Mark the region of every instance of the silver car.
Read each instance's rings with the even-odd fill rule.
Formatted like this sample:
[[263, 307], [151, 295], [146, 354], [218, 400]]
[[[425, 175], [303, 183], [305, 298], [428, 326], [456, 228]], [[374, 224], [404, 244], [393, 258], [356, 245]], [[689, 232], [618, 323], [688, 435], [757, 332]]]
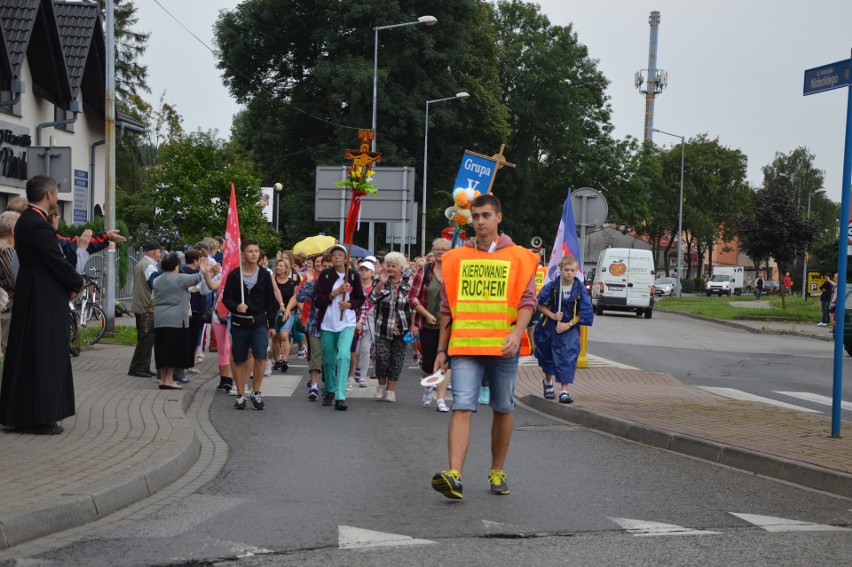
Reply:
[[655, 282], [655, 295], [660, 296], [670, 296], [677, 295], [680, 284], [680, 280], [672, 277], [660, 277]]

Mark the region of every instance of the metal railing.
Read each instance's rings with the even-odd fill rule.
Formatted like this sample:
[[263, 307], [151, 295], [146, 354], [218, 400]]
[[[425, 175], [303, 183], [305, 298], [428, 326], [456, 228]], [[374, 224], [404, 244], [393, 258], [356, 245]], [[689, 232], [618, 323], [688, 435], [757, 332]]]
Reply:
[[[116, 301], [126, 302], [132, 299], [134, 269], [141, 252], [137, 252], [131, 251], [129, 260], [128, 275], [125, 285], [116, 291], [115, 296]], [[84, 268], [84, 273], [100, 280], [103, 273], [106, 260], [107, 250], [103, 250], [91, 255]], [[99, 280], [99, 285], [103, 286], [104, 282]]]

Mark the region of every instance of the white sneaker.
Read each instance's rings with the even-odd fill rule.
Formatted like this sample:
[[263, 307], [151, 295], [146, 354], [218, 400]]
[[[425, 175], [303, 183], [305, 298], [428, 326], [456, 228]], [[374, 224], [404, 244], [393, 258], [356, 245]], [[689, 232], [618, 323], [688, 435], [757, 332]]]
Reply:
[[816, 326], [826, 326], [826, 324], [822, 322], [820, 322], [816, 324], [818, 325]]
[[368, 385], [365, 378], [361, 378], [358, 380], [358, 384], [359, 388], [366, 388]]
[[376, 390], [374, 395], [374, 399], [377, 401], [383, 401], [385, 398], [385, 386], [383, 385], [377, 385]]
[[449, 412], [449, 409], [444, 400], [440, 399], [438, 399], [436, 405], [436, 410], [439, 412]]
[[395, 396], [395, 391], [391, 390], [387, 390], [385, 393], [385, 401], [388, 402], [394, 402], [396, 401]]
[[423, 407], [427, 408], [431, 406], [432, 398], [432, 386], [428, 387], [425, 387], [422, 396], [422, 401]]
[[264, 372], [264, 376], [270, 376], [272, 373], [272, 364], [271, 360], [267, 359], [265, 368]]

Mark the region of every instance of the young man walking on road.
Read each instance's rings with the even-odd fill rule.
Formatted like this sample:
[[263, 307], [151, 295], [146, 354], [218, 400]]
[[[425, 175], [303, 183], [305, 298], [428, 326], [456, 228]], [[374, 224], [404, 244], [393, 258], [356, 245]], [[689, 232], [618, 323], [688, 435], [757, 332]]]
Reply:
[[439, 340], [434, 369], [449, 369], [448, 357], [452, 357], [453, 411], [449, 427], [449, 469], [435, 474], [432, 479], [432, 488], [451, 499], [463, 498], [461, 476], [469, 443], [472, 414], [477, 411], [480, 388], [483, 378], [487, 378], [490, 388], [490, 406], [493, 410], [492, 433], [492, 459], [489, 477], [490, 490], [494, 494], [509, 494], [504, 467], [512, 432], [514, 402], [513, 397], [519, 354], [530, 354], [525, 331], [537, 306], [535, 290], [535, 273], [539, 258], [535, 254], [513, 243], [509, 236], [497, 234], [502, 217], [500, 201], [492, 194], [475, 197], [470, 209], [476, 236], [463, 247], [448, 251], [443, 258], [444, 288], [442, 294]]

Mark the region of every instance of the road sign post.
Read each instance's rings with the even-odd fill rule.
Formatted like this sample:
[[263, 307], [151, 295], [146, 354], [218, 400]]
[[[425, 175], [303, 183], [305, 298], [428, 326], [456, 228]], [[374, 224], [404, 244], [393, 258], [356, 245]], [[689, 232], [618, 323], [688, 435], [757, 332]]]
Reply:
[[[848, 88], [852, 79], [852, 58], [805, 71], [803, 96], [805, 96], [847, 86], [847, 108], [844, 157], [841, 198], [840, 226], [849, 225], [850, 213], [850, 185], [852, 185], [852, 89]], [[833, 391], [831, 437], [840, 438], [842, 398], [842, 374], [843, 364], [845, 311], [848, 245], [844, 245], [841, 237], [839, 241], [838, 258], [838, 278], [837, 285], [843, 283], [843, 287], [838, 290], [836, 304], [836, 325], [834, 337]]]

